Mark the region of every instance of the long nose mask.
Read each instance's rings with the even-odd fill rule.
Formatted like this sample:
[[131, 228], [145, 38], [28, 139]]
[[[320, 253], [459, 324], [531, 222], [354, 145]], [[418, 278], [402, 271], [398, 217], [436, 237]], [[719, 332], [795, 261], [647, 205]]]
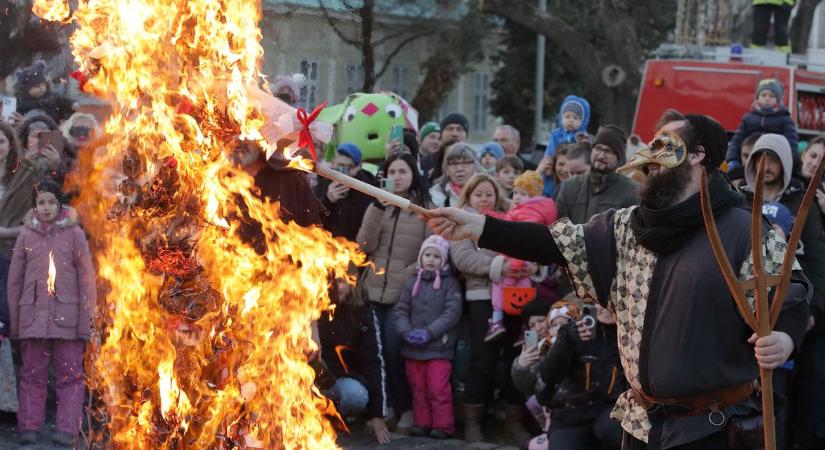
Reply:
[[668, 168], [673, 168], [679, 166], [685, 161], [687, 154], [686, 145], [680, 136], [676, 132], [662, 130], [657, 133], [652, 141], [648, 144], [648, 148], [643, 149], [634, 154], [626, 164], [617, 170], [619, 173], [629, 172], [635, 169], [640, 169], [647, 175], [647, 166], [650, 164], [656, 164]]

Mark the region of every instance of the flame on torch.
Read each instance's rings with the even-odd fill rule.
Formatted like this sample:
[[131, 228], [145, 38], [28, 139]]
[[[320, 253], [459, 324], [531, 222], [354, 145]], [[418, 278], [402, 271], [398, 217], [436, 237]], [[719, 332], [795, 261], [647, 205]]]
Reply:
[[53, 251], [50, 250], [49, 255], [49, 264], [48, 273], [47, 290], [49, 296], [54, 297], [55, 295], [55, 287], [56, 269], [54, 261]]

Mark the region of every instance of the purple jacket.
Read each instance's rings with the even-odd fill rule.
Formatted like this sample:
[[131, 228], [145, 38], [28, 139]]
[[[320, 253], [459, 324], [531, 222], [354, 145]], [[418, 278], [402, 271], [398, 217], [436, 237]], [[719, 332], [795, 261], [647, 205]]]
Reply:
[[[10, 338], [90, 339], [91, 317], [96, 304], [95, 279], [91, 256], [85, 235], [78, 225], [75, 210], [65, 206], [54, 226], [46, 227], [29, 213], [26, 218], [24, 227], [17, 239], [9, 271], [7, 296], [10, 316]], [[50, 250], [53, 254], [56, 272], [55, 281], [55, 297], [50, 296], [47, 289]]]

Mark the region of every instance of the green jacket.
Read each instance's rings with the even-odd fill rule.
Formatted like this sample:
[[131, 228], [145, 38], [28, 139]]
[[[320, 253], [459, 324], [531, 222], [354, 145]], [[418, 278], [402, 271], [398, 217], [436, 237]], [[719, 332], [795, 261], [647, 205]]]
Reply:
[[616, 172], [605, 175], [604, 186], [603, 190], [597, 193], [592, 191], [590, 179], [592, 174], [575, 176], [563, 182], [556, 198], [559, 218], [567, 217], [575, 224], [587, 223], [592, 216], [610, 209], [619, 209], [635, 205], [639, 203], [636, 193], [638, 183], [627, 177]]

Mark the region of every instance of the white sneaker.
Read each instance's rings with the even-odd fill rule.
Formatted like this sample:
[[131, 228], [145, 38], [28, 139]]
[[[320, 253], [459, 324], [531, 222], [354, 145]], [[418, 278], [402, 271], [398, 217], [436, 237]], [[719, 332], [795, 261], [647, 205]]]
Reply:
[[402, 413], [396, 426], [396, 433], [405, 435], [409, 435], [411, 429], [413, 425], [413, 411], [406, 411]]

